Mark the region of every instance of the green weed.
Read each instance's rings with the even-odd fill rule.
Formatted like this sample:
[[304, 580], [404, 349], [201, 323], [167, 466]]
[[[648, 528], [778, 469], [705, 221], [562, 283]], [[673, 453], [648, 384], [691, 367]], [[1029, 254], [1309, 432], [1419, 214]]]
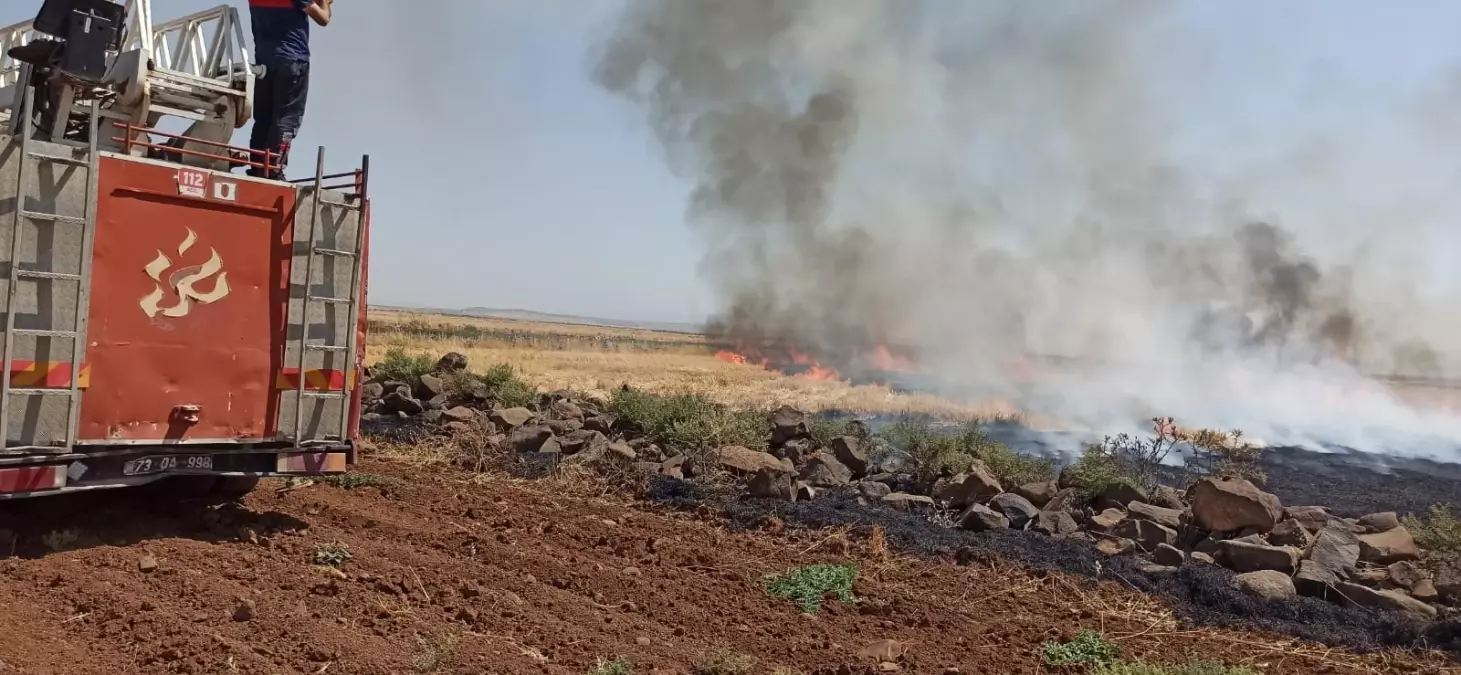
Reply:
[[720, 648], [710, 652], [694, 665], [693, 675], [748, 675], [755, 666], [755, 660], [751, 657], [737, 652], [728, 648]]
[[850, 604], [858, 601], [851, 591], [858, 572], [856, 565], [837, 565], [819, 564], [795, 569], [779, 575], [767, 575], [760, 580], [763, 587], [770, 595], [794, 600], [806, 613], [816, 613], [820, 608], [822, 600], [826, 594], [833, 593], [839, 601]]
[[388, 348], [382, 360], [372, 368], [379, 377], [392, 381], [409, 382], [423, 375], [431, 373], [435, 366], [435, 361], [428, 356], [421, 354], [409, 354], [403, 347], [393, 346]]
[[600, 658], [595, 666], [588, 671], [588, 675], [631, 675], [632, 671], [632, 663], [619, 656], [612, 660], [607, 660]]
[[1047, 642], [1043, 646], [1045, 664], [1052, 667], [1075, 666], [1087, 666], [1093, 668], [1115, 664], [1119, 656], [1119, 650], [1117, 646], [1107, 641], [1100, 633], [1090, 630], [1083, 630], [1072, 640], [1065, 642]]
[[1450, 555], [1461, 554], [1461, 521], [1450, 505], [1436, 504], [1430, 507], [1428, 515], [1421, 517], [1407, 515], [1402, 520], [1402, 524], [1409, 530], [1418, 546], [1427, 551], [1434, 554]]
[[754, 449], [764, 449], [770, 434], [770, 424], [764, 411], [754, 410], [732, 410], [699, 394], [656, 394], [634, 389], [619, 389], [612, 395], [609, 408], [621, 423], [632, 425], [661, 446], [683, 451], [713, 449], [729, 445], [736, 445]]
[[318, 545], [314, 555], [314, 564], [332, 567], [339, 567], [351, 560], [352, 556], [346, 544], [339, 542], [333, 542]]

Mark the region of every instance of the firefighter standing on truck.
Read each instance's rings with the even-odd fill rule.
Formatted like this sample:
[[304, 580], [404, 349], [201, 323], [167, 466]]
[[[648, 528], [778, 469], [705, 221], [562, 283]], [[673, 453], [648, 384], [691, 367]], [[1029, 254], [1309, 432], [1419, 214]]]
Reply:
[[291, 144], [300, 127], [306, 105], [309, 80], [310, 50], [310, 21], [326, 27], [331, 19], [332, 0], [248, 0], [257, 63], [264, 67], [264, 74], [256, 86], [253, 107], [254, 124], [250, 140], [251, 161], [263, 163], [266, 151], [276, 153], [267, 176], [261, 167], [250, 167], [248, 175], [282, 180]]

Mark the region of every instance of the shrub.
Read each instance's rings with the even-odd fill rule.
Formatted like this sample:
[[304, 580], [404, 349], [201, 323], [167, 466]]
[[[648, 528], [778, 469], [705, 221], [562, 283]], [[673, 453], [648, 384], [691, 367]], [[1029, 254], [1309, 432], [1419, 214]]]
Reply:
[[609, 408], [621, 423], [632, 425], [661, 446], [682, 451], [713, 449], [729, 445], [737, 445], [755, 449], [764, 449], [769, 438], [770, 424], [764, 410], [732, 410], [700, 394], [661, 395], [634, 389], [620, 389], [612, 396]]
[[1116, 661], [1112, 663], [1097, 666], [1090, 670], [1091, 675], [1259, 675], [1257, 671], [1243, 667], [1233, 667], [1210, 661], [1193, 661], [1187, 664], [1173, 666], [1148, 664], [1143, 662]]
[[616, 657], [615, 659], [607, 661], [600, 658], [596, 665], [588, 671], [588, 675], [631, 675], [632, 671], [632, 663], [620, 657]]
[[852, 593], [852, 587], [859, 570], [855, 565], [823, 565], [806, 566], [778, 575], [769, 575], [762, 578], [761, 584], [769, 594], [793, 600], [807, 613], [815, 613], [819, 610], [823, 597], [828, 593], [832, 593], [842, 602], [851, 604], [858, 601]]
[[1186, 445], [1185, 462], [1188, 469], [1199, 475], [1208, 476], [1242, 478], [1258, 484], [1266, 483], [1267, 474], [1257, 465], [1263, 450], [1244, 440], [1242, 432], [1238, 430], [1223, 432], [1207, 429], [1202, 429], [1192, 432], [1177, 432], [1176, 437]]
[[317, 547], [314, 556], [314, 564], [332, 567], [339, 567], [353, 558], [346, 544], [338, 542], [326, 544], [322, 544]]
[[498, 401], [505, 407], [526, 407], [536, 399], [536, 392], [534, 388], [518, 377], [517, 372], [509, 364], [497, 364], [490, 367], [480, 378], [490, 395]]
[[1081, 666], [1097, 667], [1116, 663], [1119, 653], [1118, 647], [1107, 641], [1098, 631], [1084, 630], [1071, 640], [1066, 642], [1047, 642], [1043, 646], [1045, 664], [1052, 667]]
[[1408, 515], [1402, 519], [1402, 524], [1411, 532], [1417, 545], [1431, 554], [1439, 554], [1445, 556], [1461, 555], [1461, 522], [1450, 505], [1436, 504], [1430, 507], [1428, 515], [1423, 517]]
[[1134, 483], [1138, 481], [1137, 475], [1131, 471], [1112, 447], [1109, 438], [1107, 443], [1088, 445], [1074, 464], [1066, 468], [1065, 475], [1073, 487], [1084, 496], [1089, 497], [1101, 493], [1111, 486], [1127, 481]]
[[746, 675], [752, 672], [756, 661], [751, 657], [737, 652], [728, 648], [719, 648], [707, 654], [693, 666], [694, 675]]
[[1053, 466], [1049, 461], [1019, 453], [988, 437], [978, 422], [968, 422], [956, 433], [938, 433], [928, 421], [905, 416], [879, 432], [878, 437], [889, 445], [908, 454], [916, 462], [920, 476], [925, 480], [968, 470], [975, 459], [981, 460], [998, 476], [1013, 484], [1023, 484], [1048, 479], [1053, 473]]
[[387, 380], [409, 382], [423, 375], [430, 373], [434, 369], [435, 363], [430, 357], [422, 354], [408, 354], [404, 348], [399, 346], [393, 346], [388, 348], [384, 358], [372, 368], [377, 375]]
[[807, 422], [809, 434], [820, 447], [829, 447], [834, 439], [844, 436], [854, 436], [864, 441], [870, 440], [866, 425], [854, 420], [838, 420], [823, 414], [809, 416]]

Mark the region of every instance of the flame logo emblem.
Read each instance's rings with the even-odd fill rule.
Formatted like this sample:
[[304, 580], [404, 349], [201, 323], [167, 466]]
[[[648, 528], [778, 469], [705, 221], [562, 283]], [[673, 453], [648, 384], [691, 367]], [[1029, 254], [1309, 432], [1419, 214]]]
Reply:
[[[166, 296], [162, 274], [173, 266], [173, 261], [159, 249], [156, 258], [145, 266], [144, 270], [157, 285], [156, 289], [141, 299], [140, 304], [143, 311], [151, 318], [160, 314], [167, 317], [183, 317], [190, 313], [193, 302], [207, 305], [222, 299], [230, 293], [226, 272], [222, 271], [223, 262], [218, 252], [210, 247], [210, 257], [205, 263], [181, 268], [168, 275], [165, 285], [176, 290], [178, 301], [170, 306], [163, 307], [162, 303]], [[189, 228], [186, 236], [176, 249], [180, 259], [197, 241], [197, 234]], [[211, 291], [203, 292], [196, 289], [194, 285], [215, 277]]]

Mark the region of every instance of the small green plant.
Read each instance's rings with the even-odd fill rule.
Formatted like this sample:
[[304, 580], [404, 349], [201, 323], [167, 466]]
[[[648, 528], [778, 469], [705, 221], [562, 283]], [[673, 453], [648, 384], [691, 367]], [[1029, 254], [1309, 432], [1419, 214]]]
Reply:
[[619, 389], [612, 395], [609, 407], [611, 413], [623, 423], [635, 426], [645, 435], [662, 446], [683, 451], [705, 450], [734, 445], [755, 449], [765, 448], [770, 431], [770, 424], [763, 410], [732, 410], [698, 393], [663, 395], [632, 389]]
[[807, 417], [808, 433], [820, 447], [829, 447], [835, 438], [846, 436], [856, 437], [864, 443], [870, 439], [867, 425], [856, 420], [843, 420], [835, 419], [825, 414], [818, 414]]
[[755, 666], [755, 661], [752, 657], [740, 653], [728, 648], [718, 648], [708, 653], [695, 664], [693, 670], [694, 675], [748, 675]]
[[1407, 515], [1402, 520], [1402, 524], [1411, 532], [1417, 545], [1430, 553], [1450, 556], [1461, 554], [1461, 520], [1450, 505], [1436, 504], [1430, 507], [1428, 515], [1421, 517]]
[[312, 479], [314, 482], [328, 484], [346, 490], [360, 488], [386, 485], [388, 481], [384, 477], [362, 473], [347, 473], [334, 475], [319, 476]]
[[1044, 659], [1046, 665], [1054, 667], [1075, 666], [1087, 666], [1093, 668], [1114, 664], [1119, 656], [1119, 650], [1117, 646], [1107, 641], [1100, 633], [1090, 630], [1083, 630], [1072, 640], [1065, 642], [1048, 642], [1043, 645]]
[[612, 660], [607, 660], [600, 658], [595, 666], [588, 671], [588, 675], [631, 675], [632, 671], [632, 663], [621, 657], [617, 657]]
[[1199, 660], [1174, 666], [1149, 664], [1142, 662], [1118, 661], [1096, 666], [1090, 670], [1091, 675], [1260, 675], [1257, 671], [1244, 667], [1228, 666], [1217, 662]]
[[388, 348], [382, 360], [372, 368], [378, 376], [391, 381], [409, 382], [422, 375], [429, 374], [435, 367], [434, 361], [428, 356], [421, 354], [409, 354], [403, 347], [393, 346]]
[[816, 613], [820, 608], [822, 600], [826, 594], [833, 593], [839, 601], [850, 604], [858, 601], [851, 591], [858, 572], [856, 565], [838, 565], [820, 564], [798, 568], [779, 575], [767, 575], [760, 580], [763, 587], [770, 595], [794, 600], [806, 613]]
[[412, 668], [418, 673], [431, 673], [438, 672], [452, 661], [455, 655], [455, 640], [449, 636], [437, 638], [418, 637], [418, 649], [412, 660]]
[[315, 551], [314, 558], [315, 564], [338, 568], [348, 562], [352, 557], [347, 545], [340, 542], [332, 542], [318, 545]]

